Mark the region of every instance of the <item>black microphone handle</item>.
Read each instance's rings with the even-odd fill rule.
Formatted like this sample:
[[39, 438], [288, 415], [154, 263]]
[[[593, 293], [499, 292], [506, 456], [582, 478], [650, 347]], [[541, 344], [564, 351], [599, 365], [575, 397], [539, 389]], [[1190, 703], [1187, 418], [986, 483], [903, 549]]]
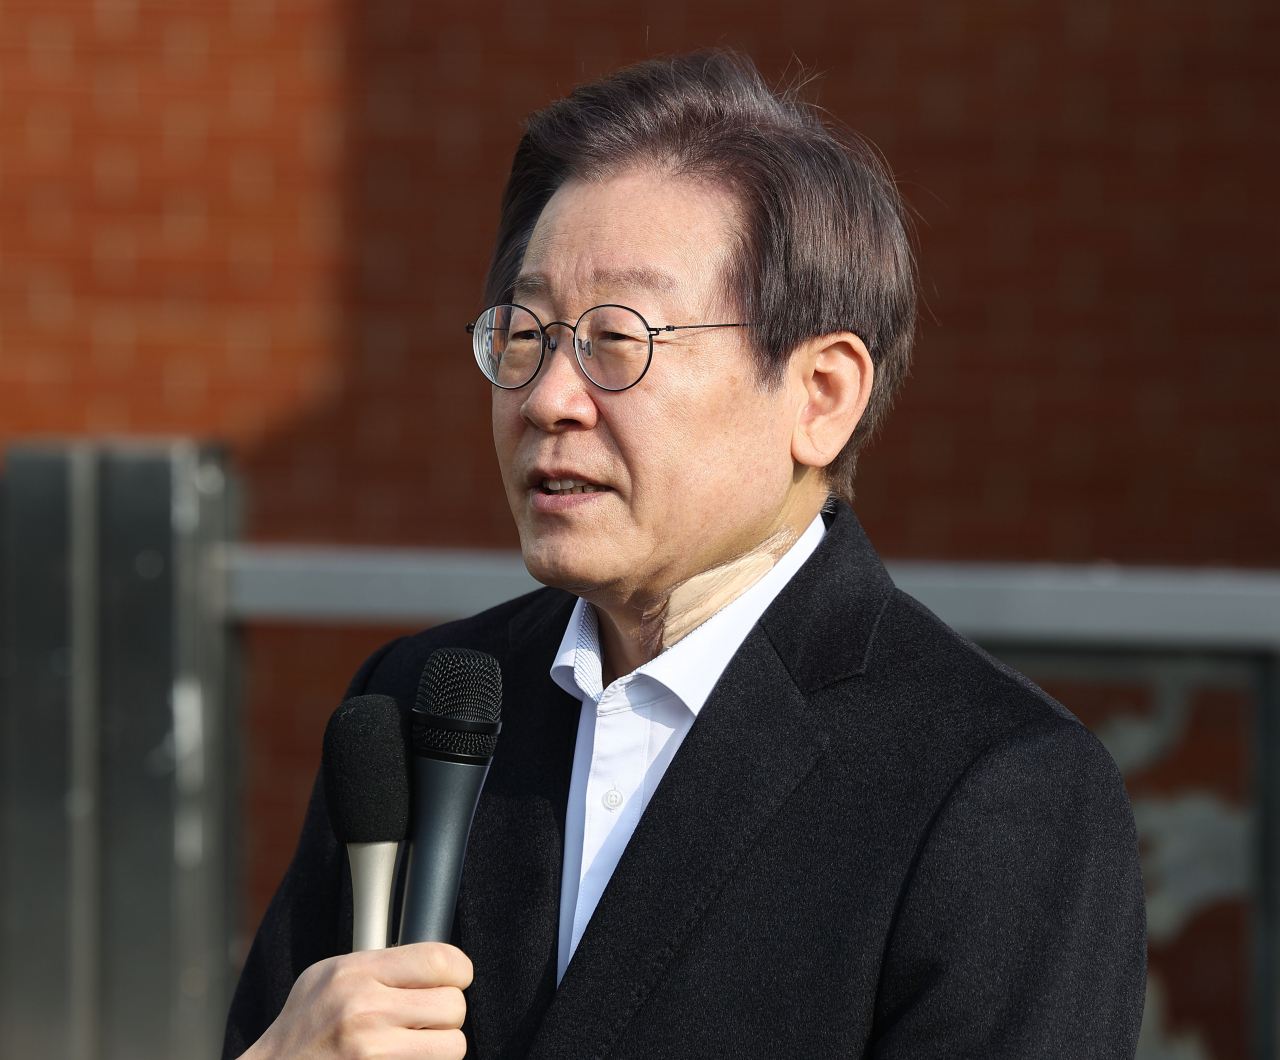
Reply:
[[491, 759], [480, 762], [454, 761], [414, 754], [413, 758], [412, 825], [399, 943], [404, 944], [426, 941], [450, 942], [461, 873], [472, 820]]

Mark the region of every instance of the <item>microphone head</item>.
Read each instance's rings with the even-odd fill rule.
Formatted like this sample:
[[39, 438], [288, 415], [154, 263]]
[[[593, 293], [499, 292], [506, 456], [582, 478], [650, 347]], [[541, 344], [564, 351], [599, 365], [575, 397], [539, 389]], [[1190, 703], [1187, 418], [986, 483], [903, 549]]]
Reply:
[[334, 711], [327, 725], [323, 742], [322, 769], [329, 815], [334, 832], [341, 843], [402, 841], [407, 837], [410, 805], [410, 786], [404, 717], [394, 698], [382, 695], [367, 695], [350, 698]]
[[[433, 653], [423, 670], [413, 713], [413, 742], [416, 751], [491, 758], [495, 750], [501, 714], [502, 682], [500, 665], [494, 657], [484, 652], [460, 648], [444, 648]], [[477, 723], [471, 732], [448, 726], [448, 722]]]

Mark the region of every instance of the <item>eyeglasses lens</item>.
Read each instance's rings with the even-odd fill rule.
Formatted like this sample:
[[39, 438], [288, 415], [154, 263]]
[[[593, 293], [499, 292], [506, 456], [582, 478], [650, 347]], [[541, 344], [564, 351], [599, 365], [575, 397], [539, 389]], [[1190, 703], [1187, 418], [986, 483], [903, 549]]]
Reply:
[[600, 306], [589, 311], [578, 322], [575, 339], [577, 359], [587, 377], [598, 386], [610, 390], [622, 390], [635, 384], [645, 374], [651, 354], [650, 334], [644, 321], [635, 311], [617, 306]]
[[501, 387], [512, 389], [522, 386], [529, 382], [537, 372], [542, 357], [542, 332], [538, 322], [528, 311], [514, 305], [499, 305], [486, 310], [477, 321], [473, 333], [473, 350], [478, 366], [490, 381]]

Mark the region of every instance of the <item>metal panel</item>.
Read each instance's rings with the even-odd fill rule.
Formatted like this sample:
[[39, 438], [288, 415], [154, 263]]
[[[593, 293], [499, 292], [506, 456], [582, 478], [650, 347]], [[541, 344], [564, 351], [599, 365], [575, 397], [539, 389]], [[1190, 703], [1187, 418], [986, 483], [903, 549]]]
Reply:
[[69, 762], [70, 626], [69, 570], [70, 510], [68, 465], [63, 453], [30, 449], [9, 453], [6, 472], [4, 637], [5, 641], [3, 770], [5, 829], [3, 944], [0, 969], [0, 1056], [56, 1058], [69, 1057], [71, 1017], [67, 987], [71, 952], [69, 931], [70, 831], [68, 825]]
[[102, 631], [100, 684], [102, 749], [101, 801], [102, 855], [102, 1056], [107, 1060], [147, 1060], [167, 1055], [170, 1032], [171, 952], [174, 830], [172, 719], [171, 711], [173, 602], [170, 473], [167, 457], [141, 453], [108, 453], [103, 460], [101, 478], [101, 539]]
[[210, 1060], [218, 1055], [231, 978], [235, 881], [228, 806], [236, 747], [226, 709], [227, 630], [211, 605], [206, 550], [221, 542], [229, 527], [226, 483], [217, 454], [178, 442], [98, 448], [84, 443], [21, 449], [9, 454], [0, 564], [0, 644], [5, 664], [0, 716], [3, 933], [0, 946], [0, 1056], [60, 1060]]

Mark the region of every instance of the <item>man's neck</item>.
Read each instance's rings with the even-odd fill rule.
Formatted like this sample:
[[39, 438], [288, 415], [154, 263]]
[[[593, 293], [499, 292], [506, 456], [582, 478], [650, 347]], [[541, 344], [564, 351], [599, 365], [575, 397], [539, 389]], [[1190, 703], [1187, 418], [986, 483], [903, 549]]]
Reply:
[[687, 578], [658, 595], [643, 609], [596, 606], [602, 657], [602, 678], [605, 688], [618, 678], [632, 672], [678, 642], [761, 580], [791, 548], [811, 522], [812, 517], [802, 526], [785, 525], [750, 550]]

